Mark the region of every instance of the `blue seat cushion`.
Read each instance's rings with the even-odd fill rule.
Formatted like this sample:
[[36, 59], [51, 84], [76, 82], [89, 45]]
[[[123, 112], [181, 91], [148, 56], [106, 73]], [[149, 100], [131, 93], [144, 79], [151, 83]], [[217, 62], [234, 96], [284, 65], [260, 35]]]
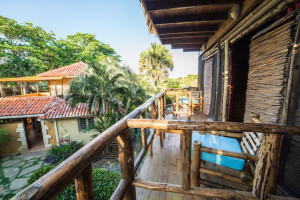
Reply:
[[[183, 103], [184, 104], [188, 104], [189, 98], [184, 98], [180, 100], [182, 104]], [[199, 103], [199, 100], [194, 100], [194, 103]]]
[[[198, 140], [202, 142], [202, 146], [217, 149], [235, 152], [242, 153], [242, 151], [239, 143], [237, 139], [233, 138], [217, 136], [216, 135], [206, 134], [193, 133], [192, 139], [192, 143], [193, 145], [194, 141]], [[201, 152], [201, 159], [213, 163], [227, 167], [234, 169], [239, 171], [243, 169], [245, 164], [245, 160], [226, 156], [218, 155], [210, 153], [205, 152]], [[192, 155], [193, 153], [193, 146], [192, 148]]]

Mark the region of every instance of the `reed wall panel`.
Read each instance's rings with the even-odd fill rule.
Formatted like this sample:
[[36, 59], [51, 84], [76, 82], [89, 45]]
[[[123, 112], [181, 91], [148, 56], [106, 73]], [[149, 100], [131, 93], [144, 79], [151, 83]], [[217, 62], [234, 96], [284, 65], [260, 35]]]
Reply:
[[203, 113], [206, 115], [210, 115], [211, 111], [211, 106], [212, 84], [212, 78], [213, 62], [213, 58], [212, 58], [205, 61], [204, 72], [204, 90], [203, 97], [204, 95], [203, 102], [204, 100], [203, 109]]
[[265, 123], [278, 123], [278, 122], [284, 99], [284, 89], [286, 86], [286, 75], [289, 64], [289, 53], [292, 41], [291, 34], [291, 29], [293, 22], [291, 21], [274, 29], [271, 31], [251, 41], [250, 46], [250, 55], [246, 99], [244, 122], [249, 122], [249, 117], [251, 112], [260, 113], [261, 120]]

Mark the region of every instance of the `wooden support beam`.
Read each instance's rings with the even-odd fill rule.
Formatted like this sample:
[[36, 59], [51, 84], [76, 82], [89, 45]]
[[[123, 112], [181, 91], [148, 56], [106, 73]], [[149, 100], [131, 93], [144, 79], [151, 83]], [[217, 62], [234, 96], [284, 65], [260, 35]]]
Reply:
[[245, 185], [250, 186], [253, 184], [251, 183], [246, 183], [242, 181], [239, 177], [235, 177], [230, 175], [225, 174], [221, 172], [216, 171], [208, 169], [202, 167], [201, 169], [200, 167], [200, 173], [206, 174], [207, 175], [216, 177], [233, 182]]
[[39, 86], [37, 81], [36, 84], [36, 92], [39, 93]]
[[114, 192], [110, 198], [110, 200], [123, 200], [123, 199], [125, 195], [125, 191], [126, 192], [128, 187], [131, 183], [127, 180], [123, 179], [122, 178]]
[[174, 24], [181, 23], [200, 22], [216, 21], [220, 21], [227, 20], [228, 18], [228, 12], [221, 12], [223, 13], [217, 12], [219, 13], [202, 14], [194, 15], [185, 15], [168, 17], [158, 18], [153, 20], [153, 22], [155, 25]]
[[4, 97], [3, 87], [3, 83], [1, 81], [0, 86], [1, 99], [2, 98]]
[[300, 135], [300, 126], [287, 126], [271, 124], [257, 124], [251, 123], [229, 122], [198, 122], [190, 121], [192, 122], [184, 121], [178, 121], [158, 120], [146, 119], [142, 120], [138, 119], [128, 119], [127, 121], [128, 127], [133, 128], [143, 128], [171, 130], [185, 130], [208, 131], [218, 131], [241, 132], [258, 132], [271, 134], [288, 135]]
[[[220, 121], [220, 118], [222, 117], [219, 117], [220, 113], [219, 107], [220, 103], [219, 104], [221, 96], [220, 90], [221, 92], [220, 83], [220, 77], [221, 71], [220, 73], [221, 63], [221, 46], [220, 42], [218, 42], [218, 46], [217, 59], [217, 67], [216, 71], [217, 71], [216, 75], [216, 79], [215, 82], [216, 86], [215, 103], [216, 101], [214, 111], [215, 121]], [[222, 81], [222, 78], [221, 79]]]
[[190, 195], [200, 196], [213, 198], [232, 199], [237, 199], [241, 200], [250, 199], [256, 199], [250, 192], [235, 190], [226, 189], [204, 188], [196, 187], [192, 187], [188, 190], [184, 190], [181, 185], [178, 185], [166, 183], [157, 183], [143, 180], [139, 179], [135, 179], [133, 183], [134, 186], [145, 189], [150, 190], [168, 192], [183, 194]]
[[173, 49], [196, 49], [200, 50], [201, 49], [203, 44], [172, 44], [171, 47]]
[[[161, 118], [162, 114], [162, 108], [161, 110], [162, 106], [162, 102], [160, 97], [158, 100], [158, 117]], [[163, 140], [163, 136], [161, 132], [159, 132], [159, 129], [156, 129], [157, 136], [158, 134], [160, 138], [160, 147], [163, 148], [163, 142], [164, 144]]]
[[229, 42], [227, 39], [225, 42], [225, 54], [224, 71], [224, 79], [223, 92], [222, 115], [222, 122], [228, 121], [227, 120], [227, 111], [228, 93], [228, 88], [229, 80], [228, 82], [229, 76], [229, 56], [230, 58], [229, 51]]
[[[133, 145], [132, 140], [131, 129], [127, 129], [121, 134], [117, 137], [118, 142], [119, 154], [119, 160], [121, 171], [122, 180], [123, 179], [127, 180], [131, 183], [134, 179], [135, 173], [134, 166]], [[136, 196], [135, 187], [130, 184], [126, 192], [124, 199], [127, 200], [135, 200]]]
[[211, 153], [219, 155], [227, 156], [229, 157], [238, 158], [246, 160], [251, 160], [256, 162], [258, 161], [258, 157], [255, 155], [248, 154], [244, 153], [240, 153], [228, 151], [223, 150], [219, 149], [215, 149], [206, 147], [201, 147], [201, 151], [204, 152]]
[[200, 172], [201, 158], [201, 154], [200, 150], [202, 145], [200, 141], [195, 141], [193, 144], [193, 159], [191, 173], [191, 185], [195, 187], [199, 187], [200, 185]]
[[[146, 149], [147, 145], [147, 140], [146, 129], [142, 128], [141, 129], [142, 143], [144, 149]], [[140, 115], [140, 119], [145, 119], [145, 113], [144, 113]]]
[[198, 49], [183, 49], [183, 52], [200, 52], [200, 48]]
[[92, 166], [90, 163], [87, 168], [83, 170], [81, 174], [75, 179], [75, 186], [76, 190], [77, 200], [93, 200], [94, 198], [93, 186], [92, 173]]
[[202, 25], [200, 26], [181, 27], [177, 27], [171, 28], [172, 27], [166, 28], [157, 28], [158, 33], [159, 35], [164, 34], [170, 34], [183, 33], [187, 33], [204, 32], [212, 32], [218, 30], [218, 25]]
[[171, 34], [173, 33], [165, 34], [161, 34], [158, 36], [162, 39], [173, 38], [181, 38], [198, 37], [203, 37], [207, 38], [212, 36], [215, 33], [213, 32], [196, 32], [192, 33], [179, 33]]
[[191, 171], [191, 147], [192, 135], [192, 131], [184, 131], [183, 136], [183, 168], [182, 185], [182, 189], [187, 191], [188, 190], [190, 189]]
[[184, 8], [199, 6], [219, 5], [223, 5], [234, 4], [242, 2], [241, 0], [200, 0], [202, 1], [196, 0], [183, 1], [181, 0], [167, 0], [165, 1], [148, 1], [145, 5], [147, 9], [148, 12], [154, 11], [167, 9]]
[[173, 38], [161, 39], [162, 44], [191, 44], [202, 44], [207, 41], [207, 38], [201, 37], [191, 37], [189, 38]]
[[58, 96], [57, 87], [56, 80], [54, 80], [55, 86], [55, 95]]

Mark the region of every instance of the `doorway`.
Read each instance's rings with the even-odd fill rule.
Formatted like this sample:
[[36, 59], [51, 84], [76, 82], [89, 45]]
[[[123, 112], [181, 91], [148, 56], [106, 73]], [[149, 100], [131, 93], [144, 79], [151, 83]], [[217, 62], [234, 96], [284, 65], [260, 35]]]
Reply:
[[39, 119], [35, 118], [27, 118], [23, 120], [25, 121], [24, 122], [26, 134], [28, 147], [29, 150], [38, 150], [43, 149], [45, 148], [43, 140], [43, 136], [41, 127], [41, 123]]
[[246, 37], [233, 45], [232, 48], [232, 57], [231, 86], [230, 90], [231, 90], [230, 104], [229, 121], [236, 122], [243, 122], [245, 110], [246, 96], [247, 85], [249, 66], [249, 53], [250, 37]]

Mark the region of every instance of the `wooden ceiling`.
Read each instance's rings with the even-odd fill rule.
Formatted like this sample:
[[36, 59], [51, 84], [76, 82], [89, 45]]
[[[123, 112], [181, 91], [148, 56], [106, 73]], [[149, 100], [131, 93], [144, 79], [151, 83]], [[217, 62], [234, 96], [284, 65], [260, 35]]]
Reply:
[[213, 36], [223, 22], [229, 19], [229, 12], [233, 6], [241, 5], [244, 0], [140, 0], [144, 11], [146, 20], [150, 31], [158, 36], [162, 44], [167, 45], [167, 44], [172, 45], [172, 49], [182, 49], [185, 51], [200, 51], [203, 44], [207, 42], [209, 38]]

